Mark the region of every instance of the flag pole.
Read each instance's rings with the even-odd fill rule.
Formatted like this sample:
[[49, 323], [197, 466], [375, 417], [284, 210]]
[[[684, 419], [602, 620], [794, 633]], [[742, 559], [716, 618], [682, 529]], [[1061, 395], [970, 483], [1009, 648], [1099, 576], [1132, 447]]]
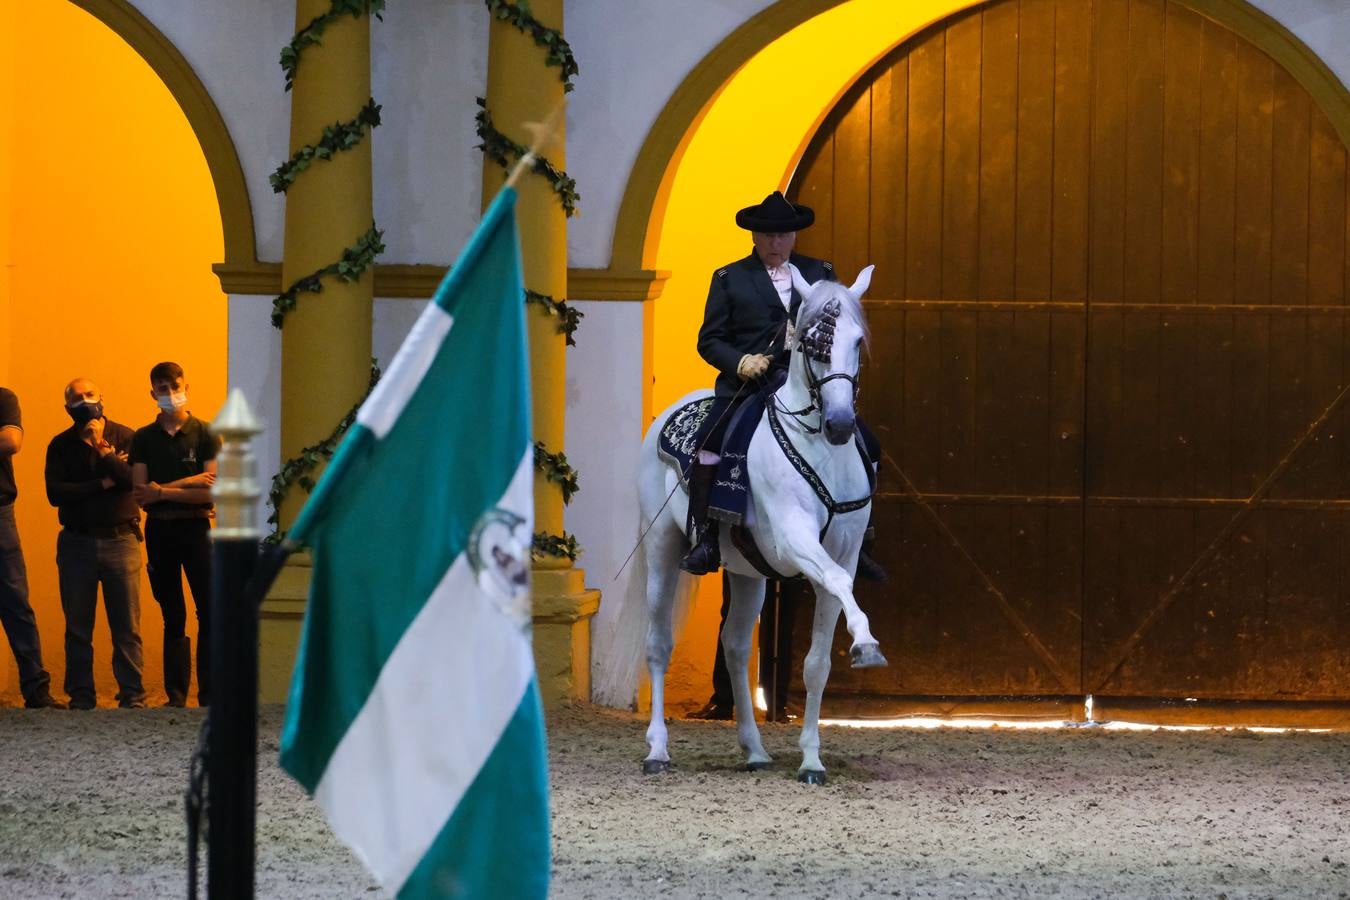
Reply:
[[250, 898], [254, 897], [257, 699], [258, 681], [258, 602], [250, 596], [259, 557], [259, 530], [257, 502], [261, 494], [252, 447], [253, 438], [262, 431], [241, 390], [235, 388], [211, 426], [222, 439], [217, 476], [211, 495], [217, 508], [217, 525], [212, 534], [211, 659], [212, 694], [209, 715], [207, 803], [209, 829], [208, 898]]
[[527, 151], [510, 170], [504, 185], [505, 188], [513, 188], [523, 174], [533, 167], [543, 149], [557, 138], [558, 130], [565, 108], [565, 103], [559, 102], [542, 122], [526, 122], [521, 125], [531, 136], [531, 145]]

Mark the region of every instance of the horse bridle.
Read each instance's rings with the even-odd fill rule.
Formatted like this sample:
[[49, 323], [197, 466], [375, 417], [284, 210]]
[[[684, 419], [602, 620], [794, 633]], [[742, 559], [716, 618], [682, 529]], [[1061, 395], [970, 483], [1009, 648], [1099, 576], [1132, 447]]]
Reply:
[[[804, 355], [804, 366], [808, 383], [808, 393], [811, 403], [800, 410], [779, 409], [783, 414], [793, 417], [801, 428], [811, 434], [819, 433], [824, 424], [813, 427], [803, 422], [801, 418], [818, 410], [823, 414], [823, 405], [821, 401], [821, 390], [825, 384], [836, 379], [847, 380], [852, 387], [855, 406], [859, 390], [857, 376], [842, 372], [830, 373], [818, 379], [812, 367], [812, 361], [827, 363], [831, 360], [836, 323], [841, 310], [839, 299], [832, 299], [825, 304], [819, 316], [806, 328], [795, 349]], [[776, 394], [773, 400], [777, 404]]]
[[[818, 379], [812, 368], [812, 362], [830, 362], [832, 355], [835, 326], [842, 307], [836, 298], [826, 303], [817, 319], [806, 328], [796, 349], [803, 353], [811, 404], [803, 409], [794, 411], [780, 408], [775, 394], [766, 410], [770, 431], [789, 462], [813, 490], [826, 509], [826, 521], [818, 537], [822, 543], [836, 515], [866, 508], [876, 491], [876, 474], [859, 435], [855, 429], [854, 442], [868, 476], [868, 492], [864, 497], [842, 502], [836, 500], [823, 479], [797, 450], [786, 433], [779, 418], [780, 413], [794, 418], [798, 426], [810, 434], [819, 434], [823, 427], [823, 407], [820, 394], [823, 386], [833, 379], [845, 379], [852, 385], [855, 405], [858, 393], [857, 376], [844, 373], [832, 373]], [[822, 420], [820, 425], [813, 427], [802, 421], [802, 417], [816, 410], [821, 410]]]

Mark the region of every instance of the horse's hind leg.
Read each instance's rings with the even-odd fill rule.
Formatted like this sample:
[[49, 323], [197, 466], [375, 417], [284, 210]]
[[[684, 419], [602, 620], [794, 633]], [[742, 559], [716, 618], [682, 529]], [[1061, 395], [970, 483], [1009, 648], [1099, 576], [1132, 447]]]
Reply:
[[765, 583], [762, 578], [729, 573], [731, 604], [721, 636], [726, 663], [732, 682], [739, 743], [746, 756], [746, 767], [752, 770], [763, 769], [773, 761], [764, 749], [755, 719], [755, 713], [749, 681], [748, 668], [753, 630], [763, 604]]
[[650, 614], [646, 649], [651, 688], [651, 717], [646, 737], [650, 750], [643, 763], [644, 774], [657, 774], [669, 770], [668, 735], [664, 717], [664, 680], [673, 648], [673, 613], [679, 576], [678, 564], [683, 548], [682, 536], [674, 527], [665, 523], [658, 523], [648, 535], [648, 568], [647, 589]]
[[826, 772], [819, 756], [819, 718], [823, 693], [831, 668], [830, 656], [836, 624], [842, 605], [831, 595], [817, 591], [811, 645], [804, 662], [803, 678], [806, 689], [806, 705], [799, 745], [802, 751], [802, 761], [798, 771], [798, 780], [810, 784], [825, 784]]

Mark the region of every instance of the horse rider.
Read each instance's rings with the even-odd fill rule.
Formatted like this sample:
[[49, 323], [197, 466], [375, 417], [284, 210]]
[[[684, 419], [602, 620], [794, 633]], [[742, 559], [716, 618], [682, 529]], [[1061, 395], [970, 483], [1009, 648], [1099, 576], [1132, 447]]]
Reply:
[[[793, 338], [792, 325], [802, 298], [793, 288], [790, 266], [795, 266], [806, 281], [837, 280], [831, 263], [793, 252], [797, 233], [814, 222], [814, 211], [805, 205], [791, 203], [777, 190], [757, 205], [738, 210], [735, 224], [751, 232], [753, 249], [749, 255], [717, 270], [712, 277], [698, 340], [699, 355], [718, 370], [714, 401], [697, 436], [698, 453], [689, 476], [689, 537], [692, 548], [680, 563], [683, 570], [700, 576], [720, 567], [718, 524], [709, 514], [709, 501], [717, 476], [723, 440], [737, 408], [754, 396], [762, 402], [774, 389], [788, 369]], [[879, 566], [865, 553], [859, 557], [858, 570], [863, 577], [885, 577]], [[880, 456], [869, 446], [869, 454], [874, 460]], [[876, 442], [864, 431], [866, 442]]]

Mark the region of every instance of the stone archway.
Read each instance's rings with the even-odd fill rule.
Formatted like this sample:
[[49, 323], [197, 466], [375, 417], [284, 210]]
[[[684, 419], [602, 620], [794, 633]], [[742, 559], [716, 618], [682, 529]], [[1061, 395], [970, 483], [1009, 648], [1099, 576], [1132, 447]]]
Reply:
[[257, 262], [254, 224], [250, 200], [242, 166], [224, 119], [205, 86], [179, 50], [141, 13], [127, 0], [69, 0], [73, 4], [97, 18], [118, 35], [142, 57], [160, 78], [178, 103], [199, 141], [213, 180], [220, 210], [224, 239], [225, 259], [214, 268], [222, 276], [241, 270], [256, 268]]

